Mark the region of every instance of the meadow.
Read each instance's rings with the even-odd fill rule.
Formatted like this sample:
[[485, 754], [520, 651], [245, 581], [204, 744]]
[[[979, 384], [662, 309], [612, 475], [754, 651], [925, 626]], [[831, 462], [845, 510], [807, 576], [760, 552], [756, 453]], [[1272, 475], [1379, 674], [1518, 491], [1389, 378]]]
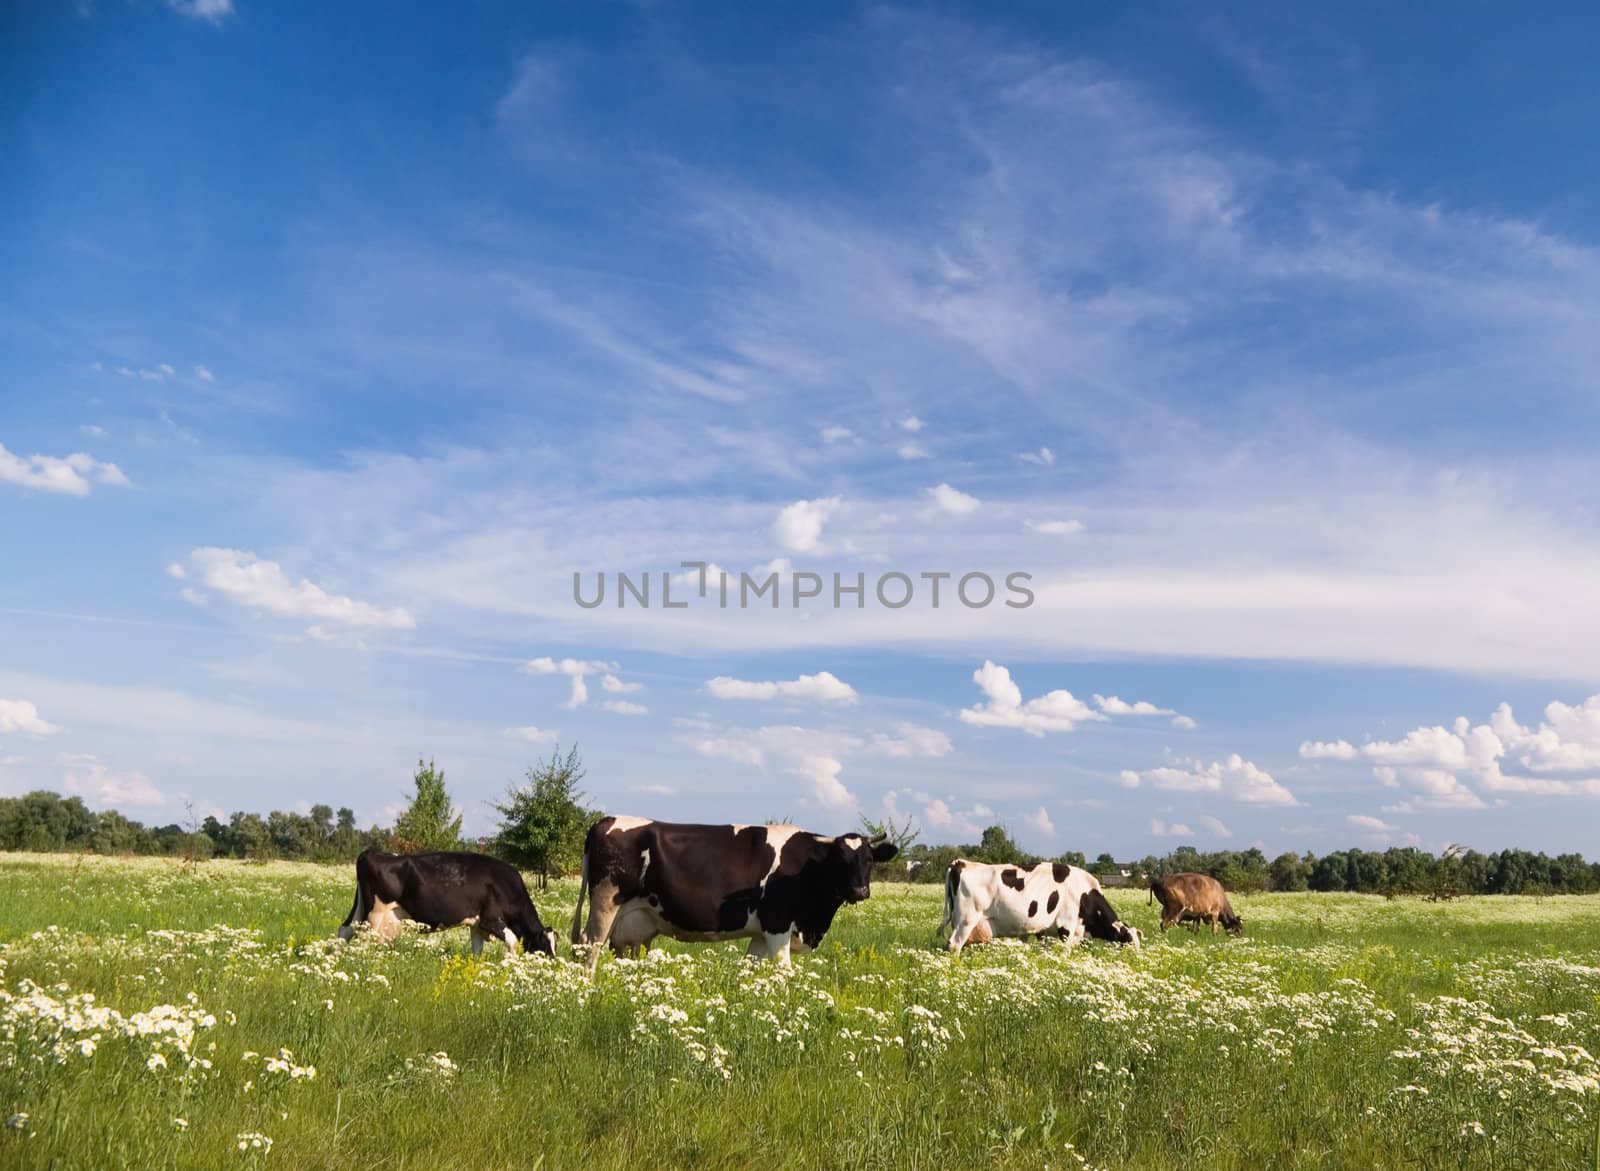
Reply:
[[[938, 948], [939, 888], [878, 883], [869, 903], [843, 910], [823, 947], [786, 971], [745, 962], [738, 946], [663, 946], [641, 962], [606, 960], [592, 985], [574, 964], [470, 952], [466, 931], [405, 934], [391, 946], [332, 938], [354, 892], [352, 867], [2, 855], [0, 869], [0, 1166], [7, 1168], [459, 1168], [676, 1167], [939, 1168], [1600, 1167], [1600, 897], [1482, 897], [1441, 904], [1353, 895], [1277, 894], [1235, 899], [1248, 928], [1242, 939], [1174, 931], [1162, 938], [1143, 892], [1109, 892], [1123, 918], [1148, 931], [1145, 949], [1010, 942], [949, 957]], [[576, 885], [561, 882], [534, 899], [565, 938]]]

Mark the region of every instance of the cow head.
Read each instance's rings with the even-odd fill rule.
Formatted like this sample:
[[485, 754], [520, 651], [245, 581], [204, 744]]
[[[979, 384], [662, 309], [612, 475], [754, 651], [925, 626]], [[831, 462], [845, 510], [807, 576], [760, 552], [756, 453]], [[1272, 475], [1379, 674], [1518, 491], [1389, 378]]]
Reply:
[[525, 952], [543, 954], [554, 958], [556, 954], [556, 932], [545, 926], [535, 912], [531, 917], [515, 928]]
[[1234, 935], [1242, 935], [1243, 931], [1242, 919], [1230, 907], [1226, 907], [1220, 918], [1221, 924], [1228, 933]]
[[886, 839], [886, 834], [879, 834], [867, 839], [855, 833], [833, 839], [828, 849], [826, 863], [829, 873], [836, 881], [837, 893], [848, 903], [858, 903], [870, 897], [870, 880], [873, 864], [891, 860], [898, 852], [898, 847]]
[[1091, 889], [1080, 897], [1079, 914], [1087, 933], [1099, 939], [1139, 947], [1141, 943], [1141, 933], [1120, 920], [1101, 890]]

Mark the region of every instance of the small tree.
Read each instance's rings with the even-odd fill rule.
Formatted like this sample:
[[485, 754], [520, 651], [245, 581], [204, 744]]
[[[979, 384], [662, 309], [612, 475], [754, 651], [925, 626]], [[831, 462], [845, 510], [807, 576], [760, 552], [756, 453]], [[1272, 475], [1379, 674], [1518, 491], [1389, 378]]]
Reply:
[[409, 806], [395, 822], [393, 836], [396, 848], [401, 852], [456, 849], [461, 845], [462, 817], [454, 811], [445, 786], [444, 771], [437, 769], [431, 757], [425, 764], [420, 758], [414, 778], [415, 790]]
[[585, 795], [577, 786], [585, 774], [575, 745], [563, 758], [557, 746], [548, 762], [526, 772], [526, 783], [509, 787], [503, 801], [494, 805], [501, 818], [494, 844], [496, 853], [519, 867], [537, 872], [543, 890], [552, 874], [558, 876], [578, 867], [588, 825], [600, 815], [585, 808]]

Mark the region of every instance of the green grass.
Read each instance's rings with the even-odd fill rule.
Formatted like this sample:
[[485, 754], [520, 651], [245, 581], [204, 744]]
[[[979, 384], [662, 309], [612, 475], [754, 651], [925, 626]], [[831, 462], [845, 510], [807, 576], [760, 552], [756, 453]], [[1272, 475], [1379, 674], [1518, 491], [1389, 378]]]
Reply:
[[[391, 947], [330, 941], [353, 896], [352, 868], [7, 856], [0, 870], [0, 1116], [27, 1115], [0, 1133], [0, 1168], [299, 1168], [834, 1167], [1594, 1167], [1600, 1078], [1600, 898], [1481, 898], [1446, 904], [1333, 895], [1270, 895], [1236, 900], [1249, 932], [1242, 940], [1176, 931], [1161, 939], [1142, 893], [1111, 894], [1121, 914], [1152, 936], [1143, 950], [1002, 942], [952, 960], [938, 948], [939, 888], [880, 884], [868, 904], [843, 910], [825, 945], [785, 974], [743, 961], [739, 946], [666, 946], [645, 963], [605, 962], [594, 986], [570, 963], [470, 955], [465, 931], [404, 936]], [[564, 936], [576, 889], [563, 883], [535, 899]], [[269, 1136], [271, 1151], [249, 1146], [248, 1134]]]

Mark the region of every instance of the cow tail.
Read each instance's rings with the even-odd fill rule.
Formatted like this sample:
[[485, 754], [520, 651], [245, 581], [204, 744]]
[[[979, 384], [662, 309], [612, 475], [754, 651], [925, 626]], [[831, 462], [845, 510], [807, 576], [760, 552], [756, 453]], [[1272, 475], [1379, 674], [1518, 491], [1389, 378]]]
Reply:
[[947, 872], [945, 883], [945, 912], [939, 928], [941, 935], [947, 926], [953, 927], [956, 920], [956, 900], [960, 879], [960, 870], [953, 867]]
[[580, 866], [580, 883], [576, 905], [570, 933], [570, 942], [576, 946], [581, 940], [581, 933], [584, 899], [589, 887], [589, 865], [588, 850], [585, 849]]

